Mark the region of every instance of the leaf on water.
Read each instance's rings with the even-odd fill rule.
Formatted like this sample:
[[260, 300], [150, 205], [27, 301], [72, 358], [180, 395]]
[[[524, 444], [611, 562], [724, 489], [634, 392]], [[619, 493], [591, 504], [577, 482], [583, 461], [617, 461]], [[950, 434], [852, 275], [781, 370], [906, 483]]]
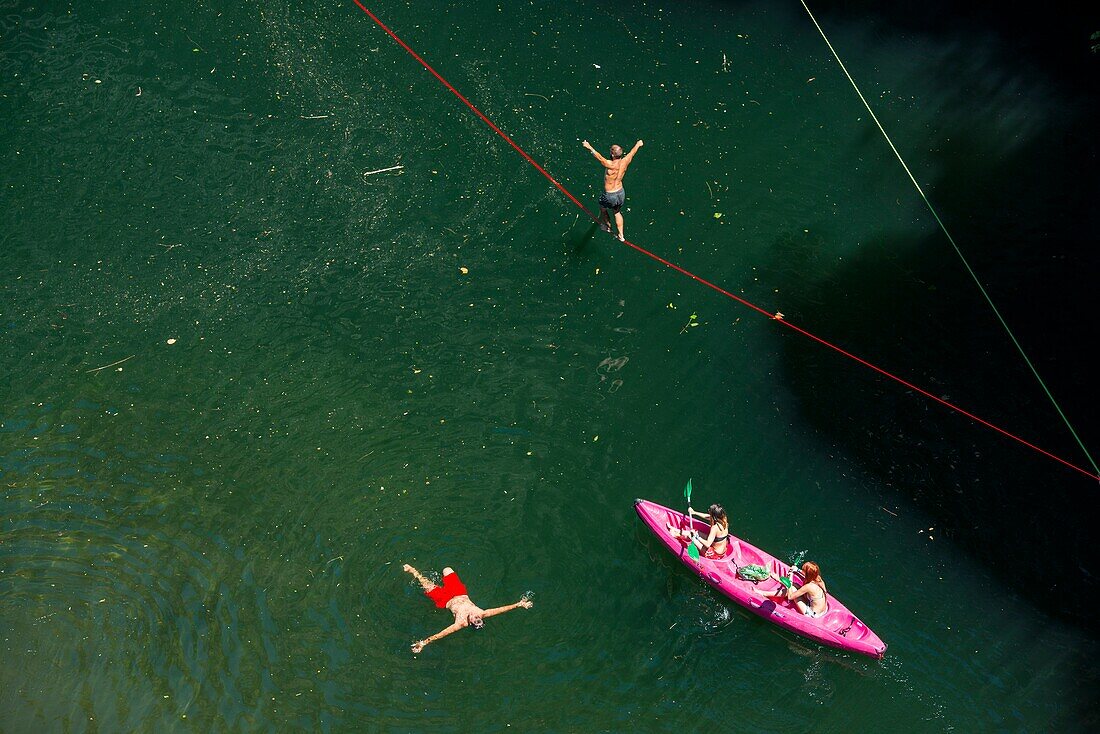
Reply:
[[714, 213], [714, 217], [715, 219], [719, 219], [724, 215], [720, 212], [716, 212]]

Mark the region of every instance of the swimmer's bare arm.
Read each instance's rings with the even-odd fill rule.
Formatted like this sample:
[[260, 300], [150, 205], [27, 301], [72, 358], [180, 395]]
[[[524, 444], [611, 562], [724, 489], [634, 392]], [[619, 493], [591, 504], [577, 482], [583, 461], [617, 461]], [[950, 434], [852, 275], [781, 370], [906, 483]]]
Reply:
[[606, 169], [612, 167], [612, 162], [605, 158], [585, 139], [582, 143], [583, 147], [589, 151]]
[[533, 606], [533, 602], [528, 599], [521, 599], [521, 600], [513, 604], [487, 610], [481, 616], [485, 618], [493, 616], [522, 607], [523, 608], [528, 609]]
[[457, 622], [450, 625], [439, 632], [415, 643], [411, 647], [412, 653], [418, 653], [427, 645], [459, 630], [467, 625]]

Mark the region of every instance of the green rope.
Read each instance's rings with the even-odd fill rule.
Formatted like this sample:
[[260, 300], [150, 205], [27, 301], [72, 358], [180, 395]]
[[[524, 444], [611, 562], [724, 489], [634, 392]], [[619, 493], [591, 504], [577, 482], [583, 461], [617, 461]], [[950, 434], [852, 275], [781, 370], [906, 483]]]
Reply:
[[893, 143], [816, 19], [804, 0], [799, 0], [875, 123], [939, 226], [1005, 331], [1082, 451], [1096, 472], [1100, 475], [1100, 468], [1094, 460], [1044, 381], [982, 284], [974, 271]]

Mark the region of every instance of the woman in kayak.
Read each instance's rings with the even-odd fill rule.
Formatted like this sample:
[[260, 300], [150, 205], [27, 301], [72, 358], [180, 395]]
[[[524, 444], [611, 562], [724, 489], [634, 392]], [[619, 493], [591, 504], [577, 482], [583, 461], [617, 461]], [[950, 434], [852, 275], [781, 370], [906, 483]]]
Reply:
[[712, 559], [721, 558], [726, 555], [729, 535], [729, 522], [725, 511], [720, 504], [712, 504], [709, 509], [707, 514], [697, 512], [689, 506], [689, 515], [708, 521], [710, 528], [709, 533], [705, 539], [692, 530], [681, 530], [666, 522], [666, 528], [671, 537], [690, 539], [703, 553], [704, 557]]
[[804, 562], [801, 567], [804, 583], [796, 589], [794, 585], [794, 578], [795, 568], [791, 566], [788, 577], [790, 583], [773, 573], [768, 574], [782, 585], [780, 588], [764, 594], [768, 596], [783, 596], [794, 604], [803, 615], [813, 618], [822, 617], [828, 610], [826, 585], [820, 574], [819, 566], [812, 562]]

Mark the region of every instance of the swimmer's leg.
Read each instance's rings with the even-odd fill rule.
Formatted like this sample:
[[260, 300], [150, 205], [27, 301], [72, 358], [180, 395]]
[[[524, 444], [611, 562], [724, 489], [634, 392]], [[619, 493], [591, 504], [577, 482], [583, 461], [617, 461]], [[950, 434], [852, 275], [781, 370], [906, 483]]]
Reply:
[[420, 584], [424, 591], [430, 591], [436, 587], [436, 584], [424, 576], [416, 569], [409, 564], [405, 564], [403, 570], [411, 574]]

